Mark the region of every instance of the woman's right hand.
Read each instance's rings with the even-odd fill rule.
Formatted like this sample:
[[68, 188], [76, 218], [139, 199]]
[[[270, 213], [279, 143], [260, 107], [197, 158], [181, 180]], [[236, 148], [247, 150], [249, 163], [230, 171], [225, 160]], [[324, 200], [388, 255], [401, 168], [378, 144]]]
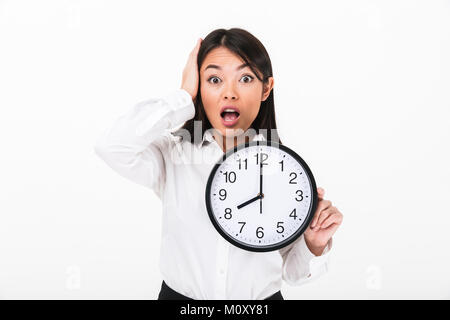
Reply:
[[187, 91], [191, 96], [193, 101], [195, 99], [197, 94], [198, 88], [199, 76], [198, 72], [197, 59], [198, 52], [201, 44], [202, 39], [200, 37], [197, 41], [196, 45], [189, 55], [189, 57], [185, 67], [183, 71], [181, 88]]

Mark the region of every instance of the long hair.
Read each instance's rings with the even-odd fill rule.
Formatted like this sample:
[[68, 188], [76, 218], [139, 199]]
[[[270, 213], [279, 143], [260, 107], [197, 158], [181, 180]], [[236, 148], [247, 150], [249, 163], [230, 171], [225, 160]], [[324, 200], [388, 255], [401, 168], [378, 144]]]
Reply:
[[[217, 29], [208, 34], [201, 43], [197, 57], [197, 61], [199, 76], [198, 92], [194, 101], [195, 109], [195, 114], [193, 118], [185, 122], [181, 129], [186, 129], [190, 134], [192, 144], [194, 133], [194, 121], [201, 121], [201, 134], [212, 127], [206, 115], [201, 97], [200, 82], [200, 68], [205, 58], [210, 51], [218, 47], [225, 47], [241, 57], [249, 66], [259, 80], [263, 82], [263, 86], [268, 83], [268, 78], [273, 76], [272, 71], [272, 67], [270, 58], [266, 50], [262, 44], [257, 38], [247, 31], [239, 28], [232, 28], [228, 30], [224, 29]], [[276, 123], [274, 105], [274, 93], [273, 87], [267, 99], [261, 102], [259, 113], [253, 122], [250, 127], [254, 129], [257, 133], [261, 132], [267, 141], [273, 138], [280, 144], [282, 144], [279, 138]], [[272, 137], [273, 133], [277, 137]]]

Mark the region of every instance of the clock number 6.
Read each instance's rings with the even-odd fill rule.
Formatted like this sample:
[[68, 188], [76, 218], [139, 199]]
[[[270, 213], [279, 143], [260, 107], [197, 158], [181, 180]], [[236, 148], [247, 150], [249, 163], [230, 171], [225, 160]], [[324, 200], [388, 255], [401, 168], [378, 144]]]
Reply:
[[263, 229], [264, 231], [263, 227], [258, 227], [256, 230], [256, 236], [260, 239], [264, 237]]

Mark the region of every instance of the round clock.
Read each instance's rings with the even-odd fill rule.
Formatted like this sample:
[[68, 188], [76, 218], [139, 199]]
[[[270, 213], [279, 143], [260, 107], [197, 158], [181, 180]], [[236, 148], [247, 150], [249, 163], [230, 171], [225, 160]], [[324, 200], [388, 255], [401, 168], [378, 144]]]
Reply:
[[249, 251], [264, 252], [276, 250], [288, 245], [297, 239], [308, 227], [316, 210], [318, 201], [316, 184], [313, 176], [305, 161], [296, 153], [284, 145], [271, 141], [253, 141], [238, 145], [224, 154], [214, 166], [208, 178], [205, 195], [206, 205], [209, 217], [216, 230], [228, 241], [238, 247]]

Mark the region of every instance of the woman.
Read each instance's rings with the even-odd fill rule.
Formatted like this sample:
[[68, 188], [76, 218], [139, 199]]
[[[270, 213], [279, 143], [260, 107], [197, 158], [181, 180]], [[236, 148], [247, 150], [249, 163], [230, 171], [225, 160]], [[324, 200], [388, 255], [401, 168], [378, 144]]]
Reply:
[[[181, 88], [161, 98], [153, 98], [137, 104], [119, 119], [97, 140], [95, 151], [114, 170], [128, 179], [154, 190], [163, 203], [163, 216], [160, 264], [163, 280], [159, 299], [283, 299], [280, 289], [283, 280], [292, 285], [298, 285], [322, 275], [327, 270], [329, 253], [332, 246], [332, 237], [344, 217], [331, 202], [323, 198], [324, 190], [318, 187], [319, 203], [310, 226], [296, 241], [281, 250], [263, 253], [251, 252], [235, 247], [220, 236], [210, 222], [204, 202], [204, 192], [209, 174], [214, 164], [229, 149], [245, 141], [262, 140], [275, 140], [276, 127], [273, 92], [274, 82], [270, 59], [263, 45], [250, 33], [239, 28], [214, 30], [204, 40], [200, 39], [190, 54], [183, 72]], [[170, 130], [182, 125], [179, 130]]]

